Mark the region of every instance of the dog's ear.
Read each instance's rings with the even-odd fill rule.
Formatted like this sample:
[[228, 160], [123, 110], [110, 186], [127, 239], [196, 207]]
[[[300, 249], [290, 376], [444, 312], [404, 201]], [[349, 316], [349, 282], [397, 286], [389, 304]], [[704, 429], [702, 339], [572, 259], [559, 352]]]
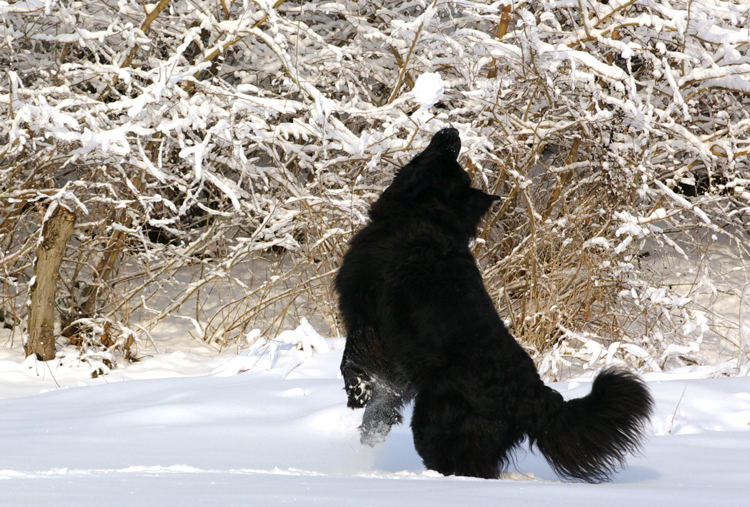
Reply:
[[482, 217], [486, 214], [494, 203], [502, 199], [500, 196], [486, 193], [477, 189], [473, 190], [477, 190], [479, 195], [475, 196], [476, 205]]
[[496, 201], [501, 200], [500, 196], [488, 194], [479, 189], [471, 188], [463, 203], [463, 208], [460, 212], [460, 217], [463, 221], [470, 236], [475, 236], [477, 229], [482, 218]]
[[503, 199], [499, 196], [485, 193], [484, 191], [475, 188], [471, 188], [468, 195], [465, 200], [465, 211], [469, 212], [470, 215], [480, 217], [487, 213], [492, 205], [497, 201]]

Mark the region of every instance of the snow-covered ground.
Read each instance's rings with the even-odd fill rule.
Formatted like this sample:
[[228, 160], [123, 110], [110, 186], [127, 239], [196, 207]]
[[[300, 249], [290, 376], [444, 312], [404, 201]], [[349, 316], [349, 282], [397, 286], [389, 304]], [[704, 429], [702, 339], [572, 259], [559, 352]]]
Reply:
[[[658, 404], [643, 455], [630, 458], [628, 468], [614, 476], [612, 483], [595, 485], [560, 482], [542, 458], [527, 450], [520, 452], [508, 478], [492, 481], [441, 476], [425, 470], [414, 448], [408, 424], [395, 428], [385, 443], [373, 449], [359, 445], [357, 429], [362, 412], [347, 409], [338, 370], [344, 340], [320, 338], [303, 326], [280, 336], [278, 341], [257, 345], [234, 356], [231, 350], [219, 354], [195, 341], [171, 349], [166, 347], [136, 363], [95, 379], [77, 362], [61, 360], [47, 365], [23, 359], [19, 345], [0, 349], [0, 504], [4, 506], [84, 506], [299, 505], [349, 506], [524, 505], [576, 505], [627, 506], [746, 505], [750, 494], [750, 377], [703, 378], [733, 368], [726, 364], [646, 376]], [[587, 378], [555, 385], [565, 396], [578, 397], [588, 392]]]

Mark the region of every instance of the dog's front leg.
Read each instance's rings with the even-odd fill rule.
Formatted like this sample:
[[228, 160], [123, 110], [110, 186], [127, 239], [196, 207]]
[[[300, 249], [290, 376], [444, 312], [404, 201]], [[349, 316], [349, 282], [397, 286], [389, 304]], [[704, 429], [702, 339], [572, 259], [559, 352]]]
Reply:
[[392, 426], [402, 421], [400, 410], [405, 401], [400, 393], [392, 387], [376, 379], [371, 383], [372, 389], [372, 395], [366, 406], [362, 424], [360, 428], [362, 444], [371, 446], [384, 441]]
[[376, 370], [375, 366], [377, 358], [370, 349], [366, 335], [361, 329], [352, 330], [347, 339], [340, 369], [345, 383], [345, 388], [348, 399], [347, 406], [353, 409], [362, 408], [368, 403], [372, 396], [372, 376]]
[[364, 407], [370, 400], [372, 395], [372, 382], [370, 376], [361, 369], [350, 364], [344, 363], [341, 369], [345, 384], [345, 389], [348, 397], [347, 406], [353, 409]]

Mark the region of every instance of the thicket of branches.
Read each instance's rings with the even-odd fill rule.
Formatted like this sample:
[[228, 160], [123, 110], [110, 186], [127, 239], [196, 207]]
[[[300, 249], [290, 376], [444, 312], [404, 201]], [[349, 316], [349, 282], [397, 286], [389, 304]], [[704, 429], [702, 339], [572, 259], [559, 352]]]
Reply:
[[[75, 231], [65, 255], [57, 301], [61, 323], [59, 345], [77, 345], [88, 358], [130, 357], [157, 323], [173, 316], [192, 320], [198, 338], [232, 344], [255, 327], [270, 333], [304, 315], [326, 322], [333, 332], [338, 331], [331, 280], [351, 233], [365, 223], [368, 206], [402, 165], [423, 148], [434, 132], [450, 124], [460, 130], [464, 147], [460, 160], [479, 186], [503, 196], [474, 247], [491, 293], [516, 336], [532, 351], [548, 378], [559, 378], [569, 366], [595, 367], [619, 361], [645, 371], [698, 362], [705, 330], [740, 348], [739, 320], [711, 310], [710, 297], [717, 289], [738, 295], [746, 281], [745, 271], [714, 272], [710, 259], [717, 247], [740, 268], [747, 259], [750, 127], [750, 6], [744, 1], [693, 0], [527, 1], [420, 0], [414, 1], [247, 0], [75, 1], [1, 3], [0, 92], [0, 262], [3, 284], [0, 303], [5, 324], [23, 332], [36, 250], [49, 209], [59, 205], [77, 214]], [[410, 91], [418, 75], [439, 72], [447, 86], [439, 104], [421, 110]]]

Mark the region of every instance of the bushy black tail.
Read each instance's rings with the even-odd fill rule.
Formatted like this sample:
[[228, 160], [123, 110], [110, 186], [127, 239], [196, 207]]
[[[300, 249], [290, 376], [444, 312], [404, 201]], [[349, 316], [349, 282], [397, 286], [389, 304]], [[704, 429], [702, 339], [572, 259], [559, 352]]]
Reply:
[[555, 414], [545, 414], [539, 419], [546, 420], [529, 436], [556, 472], [564, 477], [590, 482], [600, 482], [608, 480], [609, 474], [624, 465], [626, 454], [639, 451], [645, 427], [652, 412], [653, 400], [643, 381], [631, 373], [614, 369], [609, 369], [600, 373], [593, 382], [592, 391], [586, 397], [566, 401]]

